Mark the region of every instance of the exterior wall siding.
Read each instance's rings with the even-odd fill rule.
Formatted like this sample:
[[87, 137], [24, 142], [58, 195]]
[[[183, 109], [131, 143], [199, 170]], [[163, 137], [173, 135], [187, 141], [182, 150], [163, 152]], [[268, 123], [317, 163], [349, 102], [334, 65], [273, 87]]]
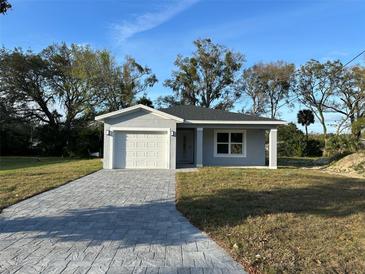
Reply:
[[[176, 121], [171, 119], [167, 119], [160, 117], [145, 110], [139, 110], [122, 116], [106, 119], [104, 122], [104, 150], [103, 167], [107, 169], [110, 168], [110, 153], [111, 141], [113, 137], [114, 139], [113, 147], [114, 153], [114, 159], [118, 164], [121, 160], [122, 154], [117, 152], [121, 150], [121, 144], [119, 139], [121, 139], [120, 132], [115, 131], [112, 136], [105, 135], [108, 129], [109, 131], [112, 126], [116, 127], [147, 128], [168, 128], [172, 131], [176, 132]], [[169, 135], [170, 141], [170, 169], [176, 169], [176, 134], [173, 136]]]
[[[214, 157], [214, 128], [204, 128], [203, 135], [203, 165], [206, 166], [265, 166], [265, 129], [250, 129], [244, 128], [246, 131], [246, 157]], [[223, 129], [220, 126], [219, 129]], [[233, 128], [237, 130], [237, 127]], [[243, 129], [242, 127], [239, 129]]]
[[[113, 140], [114, 162], [118, 167], [122, 160], [121, 150], [122, 145], [121, 138], [121, 131], [114, 131], [111, 137], [105, 134], [112, 126], [130, 128], [165, 128], [175, 132], [181, 128], [189, 128], [194, 129], [199, 128], [203, 128], [203, 166], [265, 166], [265, 131], [277, 127], [274, 125], [238, 125], [196, 124], [181, 124], [172, 119], [167, 119], [151, 113], [143, 109], [128, 114], [117, 117], [107, 118], [104, 122], [104, 157], [103, 164], [104, 168], [110, 168], [111, 139]], [[242, 129], [246, 130], [246, 157], [214, 157], [214, 133], [215, 129]], [[170, 169], [176, 169], [176, 134], [168, 136], [170, 145]], [[194, 143], [194, 159], [196, 164], [197, 144]], [[194, 142], [196, 142], [196, 130], [194, 130]]]

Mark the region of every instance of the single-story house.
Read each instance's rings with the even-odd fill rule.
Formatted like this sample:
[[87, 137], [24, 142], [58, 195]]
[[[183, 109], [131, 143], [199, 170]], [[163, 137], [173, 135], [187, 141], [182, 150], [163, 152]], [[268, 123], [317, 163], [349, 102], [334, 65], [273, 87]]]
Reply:
[[105, 169], [131, 168], [152, 169], [173, 169], [177, 167], [228, 166], [265, 166], [265, 132], [269, 130], [269, 168], [277, 168], [277, 126], [287, 123], [283, 121], [250, 115], [200, 107], [180, 105], [158, 110], [144, 105], [136, 105], [131, 107], [98, 116], [94, 119], [104, 122], [104, 152], [103, 165]]

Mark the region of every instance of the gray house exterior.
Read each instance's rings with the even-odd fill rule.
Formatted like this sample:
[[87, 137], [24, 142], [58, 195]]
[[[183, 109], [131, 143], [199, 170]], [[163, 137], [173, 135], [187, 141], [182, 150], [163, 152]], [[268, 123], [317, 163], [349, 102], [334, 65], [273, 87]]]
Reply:
[[222, 166], [261, 167], [265, 166], [265, 132], [269, 130], [269, 168], [277, 168], [277, 127], [287, 122], [267, 118], [193, 106], [175, 106], [170, 108], [157, 110], [143, 105], [137, 105], [132, 107], [98, 116], [95, 120], [104, 122], [104, 149], [103, 168], [108, 169], [126, 168], [157, 169], [173, 169], [183, 167]]

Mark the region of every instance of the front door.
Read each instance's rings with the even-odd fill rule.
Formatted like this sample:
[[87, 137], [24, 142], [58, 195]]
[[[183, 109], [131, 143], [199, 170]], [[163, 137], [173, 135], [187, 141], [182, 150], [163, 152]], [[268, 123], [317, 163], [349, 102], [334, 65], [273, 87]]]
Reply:
[[177, 152], [177, 163], [186, 164], [193, 164], [194, 162], [194, 131], [192, 130], [186, 130], [181, 129], [177, 130], [177, 138], [176, 142], [177, 142], [176, 146]]

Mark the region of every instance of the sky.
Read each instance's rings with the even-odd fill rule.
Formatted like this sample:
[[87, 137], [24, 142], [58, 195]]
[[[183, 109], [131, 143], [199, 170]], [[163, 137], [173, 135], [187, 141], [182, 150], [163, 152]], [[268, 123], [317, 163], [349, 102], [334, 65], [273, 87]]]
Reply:
[[[37, 52], [51, 44], [63, 42], [89, 45], [96, 49], [109, 49], [121, 64], [127, 55], [132, 56], [141, 64], [148, 65], [160, 80], [147, 94], [153, 100], [159, 96], [171, 94], [171, 90], [163, 86], [163, 81], [171, 75], [177, 54], [190, 55], [194, 49], [192, 42], [196, 39], [209, 37], [215, 42], [244, 54], [246, 59], [245, 68], [259, 62], [268, 62], [283, 60], [299, 66], [311, 59], [322, 61], [340, 59], [344, 63], [365, 49], [365, 0], [316, 0], [305, 1], [294, 0], [290, 1], [250, 0], [166, 0], [162, 1], [142, 0], [8, 0], [14, 7], [4, 16], [0, 16], [0, 45], [9, 49], [20, 47]], [[296, 122], [296, 112], [305, 106], [297, 104], [293, 110], [284, 108], [280, 111], [281, 118], [289, 122]], [[340, 117], [335, 114], [329, 114], [327, 119], [332, 132]], [[317, 122], [308, 129], [313, 132], [321, 132], [321, 126]], [[352, 64], [364, 64], [365, 59], [363, 55]], [[238, 102], [234, 110], [239, 111], [245, 102]]]

